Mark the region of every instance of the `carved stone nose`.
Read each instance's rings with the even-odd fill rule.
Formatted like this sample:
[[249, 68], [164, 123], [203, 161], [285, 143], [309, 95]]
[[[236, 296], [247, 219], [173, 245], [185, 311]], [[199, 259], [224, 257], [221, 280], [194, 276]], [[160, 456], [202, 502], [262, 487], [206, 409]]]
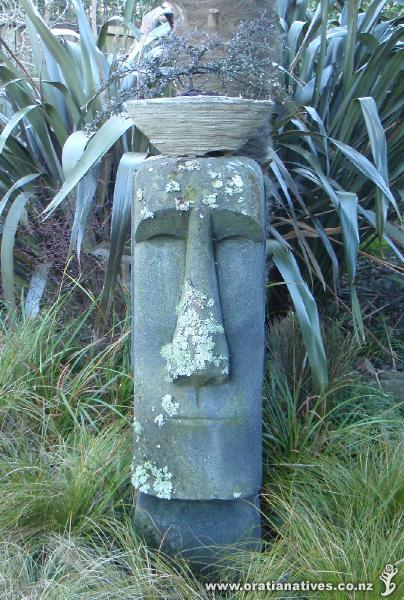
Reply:
[[189, 218], [186, 258], [185, 275], [181, 299], [177, 311], [178, 317], [172, 342], [162, 348], [162, 356], [166, 359], [169, 376], [175, 382], [199, 387], [208, 384], [218, 384], [226, 382], [229, 376], [229, 351], [222, 318], [214, 256], [210, 214], [208, 209], [193, 209]]

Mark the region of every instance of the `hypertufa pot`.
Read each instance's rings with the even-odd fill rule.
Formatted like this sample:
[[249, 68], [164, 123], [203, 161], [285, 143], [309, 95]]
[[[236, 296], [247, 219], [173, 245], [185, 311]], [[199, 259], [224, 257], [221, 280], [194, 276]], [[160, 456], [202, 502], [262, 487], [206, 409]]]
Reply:
[[128, 101], [125, 105], [125, 109], [136, 125], [150, 140], [153, 145], [163, 154], [170, 156], [202, 156], [214, 152], [235, 152], [241, 148], [258, 128], [268, 121], [271, 110], [272, 102], [220, 96], [196, 96], [184, 97], [180, 96], [173, 98], [164, 98]]

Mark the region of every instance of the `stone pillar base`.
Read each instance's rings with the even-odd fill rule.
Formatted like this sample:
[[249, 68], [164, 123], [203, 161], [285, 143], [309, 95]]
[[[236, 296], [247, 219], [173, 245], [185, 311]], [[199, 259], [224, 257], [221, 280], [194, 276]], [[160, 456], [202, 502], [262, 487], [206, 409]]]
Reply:
[[261, 522], [258, 496], [232, 500], [167, 500], [143, 493], [138, 493], [134, 518], [135, 531], [141, 534], [148, 546], [160, 550], [169, 556], [181, 555], [189, 560], [194, 570], [203, 571], [220, 562], [221, 557], [231, 553], [231, 549], [242, 550], [259, 550], [261, 543]]

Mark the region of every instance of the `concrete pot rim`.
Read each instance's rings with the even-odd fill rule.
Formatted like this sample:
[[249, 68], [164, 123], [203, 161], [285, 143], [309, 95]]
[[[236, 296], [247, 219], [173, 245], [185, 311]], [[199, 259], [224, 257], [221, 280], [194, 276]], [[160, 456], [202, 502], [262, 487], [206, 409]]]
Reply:
[[151, 104], [179, 104], [177, 105], [186, 104], [205, 104], [209, 103], [214, 104], [245, 105], [258, 105], [269, 108], [274, 104], [272, 100], [261, 100], [249, 99], [238, 97], [207, 95], [197, 95], [193, 96], [183, 96], [167, 97], [144, 99], [135, 99], [126, 101], [124, 104], [126, 106], [130, 104], [142, 105]]

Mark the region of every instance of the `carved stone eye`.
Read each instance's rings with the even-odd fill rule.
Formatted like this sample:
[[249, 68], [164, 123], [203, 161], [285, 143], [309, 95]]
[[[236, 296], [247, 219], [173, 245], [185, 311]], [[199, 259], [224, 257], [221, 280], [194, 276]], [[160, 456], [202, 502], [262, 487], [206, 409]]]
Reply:
[[233, 234], [230, 234], [218, 237], [215, 239], [216, 243], [231, 242], [239, 242], [252, 241], [246, 237], [241, 235]]
[[147, 239], [147, 241], [154, 241], [152, 242], [159, 241], [168, 241], [182, 239], [180, 236], [173, 233], [159, 233], [157, 234], [152, 236]]
[[139, 242], [160, 239], [186, 239], [187, 235], [188, 221], [189, 215], [175, 210], [163, 210], [155, 213], [153, 218], [141, 221], [136, 231], [136, 242]]

